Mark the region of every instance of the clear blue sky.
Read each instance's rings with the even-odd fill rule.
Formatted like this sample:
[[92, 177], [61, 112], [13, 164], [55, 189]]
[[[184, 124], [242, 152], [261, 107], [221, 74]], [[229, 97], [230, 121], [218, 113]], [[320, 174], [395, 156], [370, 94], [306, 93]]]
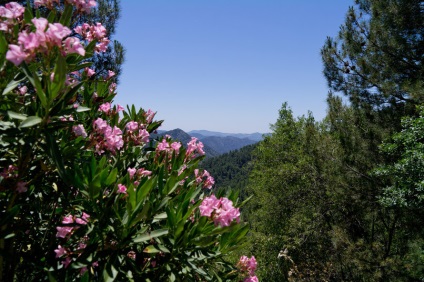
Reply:
[[353, 0], [143, 0], [121, 0], [122, 13], [115, 36], [126, 48], [126, 58], [115, 102], [122, 105], [133, 104], [137, 107], [157, 111], [157, 118], [165, 120], [162, 129], [180, 128], [186, 131], [198, 129], [235, 133], [269, 132], [269, 125], [276, 122], [281, 104], [286, 100], [296, 116], [312, 111], [317, 120], [321, 120], [326, 114], [327, 85], [322, 73], [320, 50], [327, 36], [336, 36], [349, 6], [353, 5]]

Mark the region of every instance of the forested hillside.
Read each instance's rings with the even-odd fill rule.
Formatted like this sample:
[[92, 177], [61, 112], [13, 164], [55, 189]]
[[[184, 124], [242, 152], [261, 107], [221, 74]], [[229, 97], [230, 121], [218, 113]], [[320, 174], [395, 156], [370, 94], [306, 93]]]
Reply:
[[251, 161], [252, 157], [252, 152], [255, 148], [257, 144], [249, 145], [222, 155], [204, 160], [199, 166], [210, 172], [213, 176], [215, 180], [215, 184], [217, 188], [234, 189], [239, 191], [242, 198], [245, 198], [245, 189], [247, 186], [248, 180], [252, 167]]
[[[423, 102], [424, 12], [421, 1], [388, 1], [368, 0], [358, 1], [349, 11], [337, 37], [328, 39], [321, 51], [325, 74], [330, 90], [327, 100], [327, 116], [321, 121], [316, 121], [312, 114], [295, 118], [288, 104], [281, 106], [278, 119], [271, 127], [272, 133], [255, 147], [247, 163], [237, 161], [238, 152], [209, 160], [214, 164], [205, 163], [217, 178], [217, 187], [237, 187], [253, 197], [245, 209], [248, 213], [246, 220], [251, 224], [250, 241], [245, 250], [258, 258], [258, 276], [265, 281], [424, 281], [424, 173], [424, 112], [419, 106]], [[234, 178], [241, 186], [233, 183]]]

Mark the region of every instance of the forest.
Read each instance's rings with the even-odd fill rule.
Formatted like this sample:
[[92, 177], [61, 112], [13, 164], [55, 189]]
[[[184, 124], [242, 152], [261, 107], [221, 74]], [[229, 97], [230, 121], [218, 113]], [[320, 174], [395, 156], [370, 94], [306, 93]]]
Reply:
[[205, 146], [194, 137], [183, 142], [156, 133], [163, 121], [154, 119], [156, 113], [129, 105], [126, 109], [113, 103], [126, 50], [113, 36], [120, 13], [118, 0], [37, 0], [13, 2], [0, 1], [0, 209], [0, 281], [7, 281], [293, 281], [424, 281], [424, 3], [417, 0], [354, 0], [336, 37], [328, 37], [321, 49], [324, 76], [329, 87], [326, 117], [317, 121], [312, 113], [295, 117], [289, 104], [283, 101], [276, 120], [262, 141], [222, 155], [205, 159]]
[[[424, 281], [424, 188], [423, 184], [424, 152], [423, 66], [424, 52], [424, 7], [422, 1], [395, 1], [367, 0], [357, 1], [349, 11], [337, 37], [327, 39], [321, 50], [324, 73], [330, 90], [327, 99], [327, 116], [319, 122], [311, 115], [295, 117], [287, 103], [283, 103], [277, 120], [271, 127], [272, 133], [251, 150], [247, 148], [205, 161], [204, 167], [213, 173], [219, 188], [236, 189], [246, 198], [251, 198], [244, 210], [244, 218], [251, 228], [244, 250], [255, 256], [258, 262], [258, 277], [263, 281]], [[233, 167], [238, 167], [236, 174]]]

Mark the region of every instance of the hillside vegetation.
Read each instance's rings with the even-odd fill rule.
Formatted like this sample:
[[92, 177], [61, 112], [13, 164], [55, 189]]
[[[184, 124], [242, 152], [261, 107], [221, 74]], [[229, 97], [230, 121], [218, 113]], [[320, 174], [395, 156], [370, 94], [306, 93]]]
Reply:
[[244, 252], [254, 255], [258, 261], [258, 277], [264, 281], [424, 281], [424, 119], [423, 100], [424, 14], [421, 1], [391, 1], [367, 0], [355, 1], [356, 5], [349, 10], [337, 38], [328, 38], [321, 51], [326, 79], [331, 90], [327, 99], [327, 116], [321, 121], [316, 121], [312, 114], [295, 118], [288, 104], [282, 104], [277, 121], [271, 127], [272, 133], [254, 147], [250, 155], [249, 149], [214, 158], [202, 164], [216, 175], [218, 188], [240, 189], [245, 196], [253, 196], [243, 210], [248, 213], [245, 218], [251, 225], [250, 238]]

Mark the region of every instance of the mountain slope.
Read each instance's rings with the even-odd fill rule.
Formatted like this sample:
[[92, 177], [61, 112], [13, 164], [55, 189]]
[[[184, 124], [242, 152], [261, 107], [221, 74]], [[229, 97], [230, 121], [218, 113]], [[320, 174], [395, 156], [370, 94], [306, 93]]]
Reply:
[[253, 144], [257, 142], [247, 138], [240, 138], [229, 136], [222, 137], [214, 136], [207, 136], [209, 137], [198, 138], [206, 145], [207, 145], [216, 151], [220, 154], [222, 154], [235, 150], [239, 149], [245, 146]]
[[241, 138], [241, 139], [246, 138], [257, 142], [262, 140], [263, 138], [263, 134], [261, 133], [253, 133], [249, 134], [239, 133], [225, 133], [212, 131], [204, 130], [193, 130], [188, 132], [189, 135], [196, 137], [200, 139], [207, 137], [213, 136], [222, 137], [228, 137], [228, 136], [232, 137]]

